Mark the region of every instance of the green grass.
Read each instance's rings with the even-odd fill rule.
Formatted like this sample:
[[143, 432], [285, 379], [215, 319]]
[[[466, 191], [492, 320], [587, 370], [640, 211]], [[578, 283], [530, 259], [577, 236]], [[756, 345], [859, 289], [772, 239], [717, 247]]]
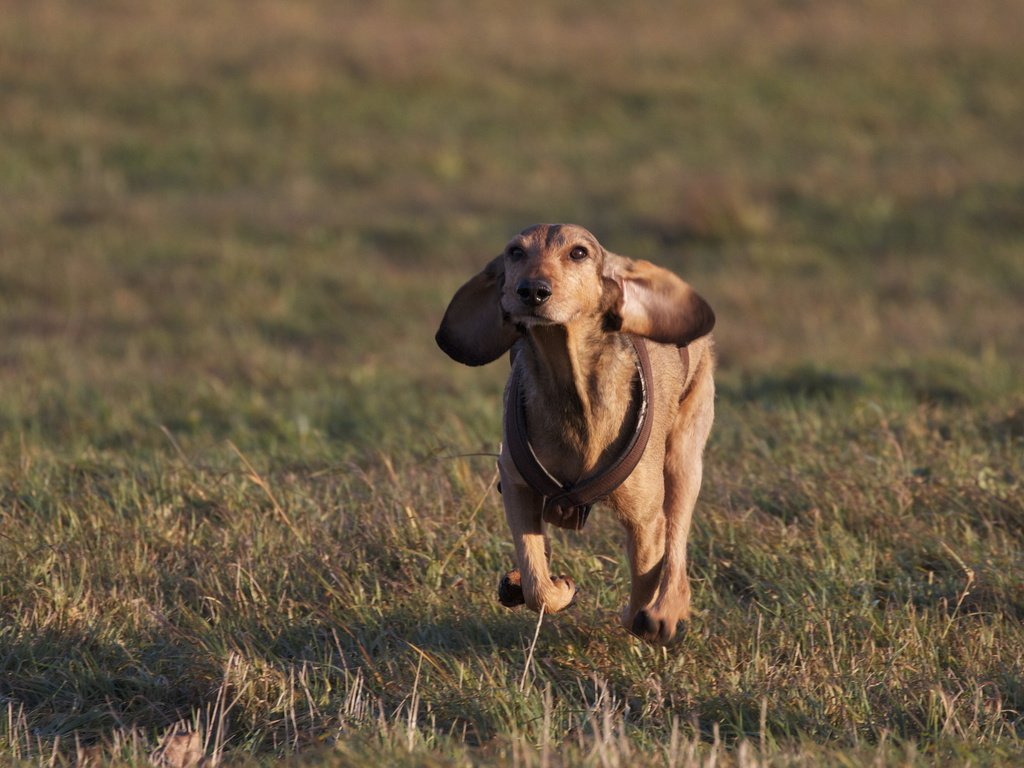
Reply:
[[[917, 5], [766, 2], [685, 6], [560, 2], [522, 11], [485, 4], [266, 3], [21, 3], [5, 9], [0, 25], [0, 763], [143, 762], [174, 728], [200, 732], [205, 755], [240, 764], [525, 765], [1018, 765], [1024, 758], [1024, 195], [1022, 5], [995, 1]], [[719, 399], [690, 553], [696, 618], [672, 649], [643, 646], [616, 627], [628, 580], [617, 526], [599, 511], [583, 536], [555, 533], [554, 564], [582, 586], [579, 605], [542, 621], [498, 606], [494, 586], [512, 559], [489, 456], [498, 443], [504, 366], [468, 370], [444, 358], [431, 338], [451, 292], [525, 224], [576, 220], [618, 252], [655, 260], [682, 272], [716, 307]]]

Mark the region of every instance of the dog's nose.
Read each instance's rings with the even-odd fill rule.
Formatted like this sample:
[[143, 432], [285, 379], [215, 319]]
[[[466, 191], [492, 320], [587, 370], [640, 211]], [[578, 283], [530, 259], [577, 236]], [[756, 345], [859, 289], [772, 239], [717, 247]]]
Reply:
[[544, 279], [526, 279], [524, 278], [517, 283], [516, 292], [525, 306], [535, 307], [541, 305], [550, 298], [552, 291], [550, 282]]

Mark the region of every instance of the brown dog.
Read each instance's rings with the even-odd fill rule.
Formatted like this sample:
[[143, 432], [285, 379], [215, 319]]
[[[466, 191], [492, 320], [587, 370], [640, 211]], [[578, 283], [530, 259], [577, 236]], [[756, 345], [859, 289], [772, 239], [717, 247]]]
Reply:
[[551, 578], [545, 523], [580, 529], [594, 500], [608, 501], [627, 532], [632, 583], [629, 603], [621, 616], [624, 627], [647, 641], [668, 642], [690, 613], [690, 589], [686, 571], [686, 548], [692, 514], [702, 480], [702, 454], [713, 420], [714, 400], [712, 330], [715, 316], [706, 302], [684, 281], [660, 267], [607, 252], [590, 232], [578, 226], [541, 224], [514, 236], [502, 253], [455, 293], [436, 335], [439, 346], [456, 361], [481, 366], [512, 350], [512, 370], [505, 396], [505, 429], [499, 465], [504, 506], [517, 553], [518, 569], [506, 575], [498, 592], [506, 606], [525, 602], [532, 610], [559, 611], [572, 603], [577, 589], [569, 577]]

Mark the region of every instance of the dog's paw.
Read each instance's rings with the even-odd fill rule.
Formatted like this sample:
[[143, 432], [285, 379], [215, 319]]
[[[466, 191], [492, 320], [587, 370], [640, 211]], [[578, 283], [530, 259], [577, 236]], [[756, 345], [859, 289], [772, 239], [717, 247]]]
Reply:
[[[684, 634], [686, 625], [674, 619], [659, 618], [655, 616], [646, 608], [637, 613], [628, 629], [634, 635], [648, 642], [663, 645], [667, 645]], [[684, 631], [677, 633], [678, 628]]]
[[498, 586], [498, 598], [500, 603], [504, 606], [510, 608], [516, 607], [525, 603], [525, 599], [521, 583], [521, 575], [519, 569], [513, 569], [505, 574], [502, 578]]
[[566, 575], [562, 575], [552, 580], [556, 585], [560, 585], [569, 592], [570, 598], [563, 608], [571, 608], [576, 605], [579, 595], [579, 591], [578, 587], [573, 579]]
[[[574, 581], [569, 577], [565, 575], [552, 579], [551, 583], [562, 591], [561, 597], [556, 593], [548, 592], [543, 602], [546, 612], [553, 613], [574, 605], [578, 594], [578, 589]], [[504, 607], [513, 608], [527, 603], [525, 594], [523, 590], [520, 569], [513, 569], [503, 576], [498, 586], [498, 600]], [[531, 603], [530, 607], [535, 610], [539, 610], [541, 602], [536, 605]]]

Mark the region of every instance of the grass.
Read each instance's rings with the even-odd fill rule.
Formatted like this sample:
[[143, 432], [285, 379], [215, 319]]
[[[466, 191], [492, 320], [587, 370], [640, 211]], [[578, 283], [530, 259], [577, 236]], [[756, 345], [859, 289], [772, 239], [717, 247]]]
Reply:
[[[186, 762], [191, 754], [234, 764], [617, 765], [638, 760], [657, 765], [1018, 765], [1024, 755], [1024, 366], [1024, 157], [1020, 4], [931, 2], [921, 5], [762, 2], [688, 7], [562, 1], [523, 11], [486, 4], [175, 3], [65, 2], [15, 3], [0, 19], [0, 762], [18, 764]], [[675, 267], [707, 296], [718, 313], [719, 409], [690, 551], [697, 614], [678, 646], [650, 649], [616, 629], [627, 581], [620, 531], [598, 511], [585, 535], [555, 534], [555, 568], [573, 574], [584, 593], [573, 611], [537, 619], [499, 607], [493, 589], [512, 559], [489, 456], [498, 442], [503, 368], [461, 369], [436, 350], [431, 337], [450, 293], [519, 227], [549, 219], [581, 222], [615, 250]]]

